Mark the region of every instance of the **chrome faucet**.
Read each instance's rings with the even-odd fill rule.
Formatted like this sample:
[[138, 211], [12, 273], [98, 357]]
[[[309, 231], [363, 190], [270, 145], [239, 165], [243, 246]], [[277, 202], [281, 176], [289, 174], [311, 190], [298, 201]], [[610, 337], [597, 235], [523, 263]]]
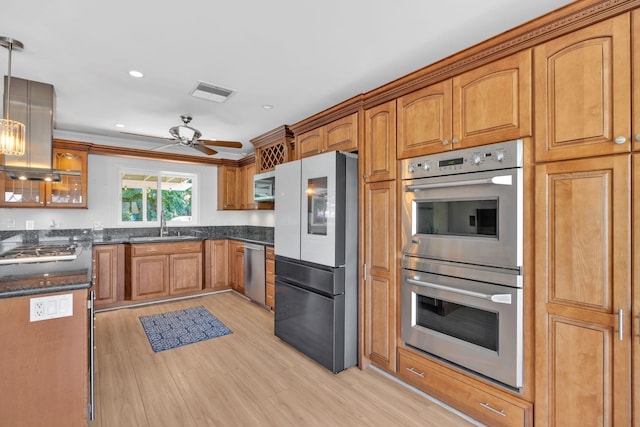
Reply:
[[168, 229], [166, 221], [165, 211], [161, 209], [160, 218], [160, 237], [162, 237], [166, 235], [168, 235]]

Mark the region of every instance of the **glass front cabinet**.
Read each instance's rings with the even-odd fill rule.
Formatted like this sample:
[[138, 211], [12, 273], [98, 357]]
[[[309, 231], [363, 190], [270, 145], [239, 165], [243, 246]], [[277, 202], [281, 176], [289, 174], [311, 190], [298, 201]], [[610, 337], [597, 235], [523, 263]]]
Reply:
[[0, 207], [14, 207], [27, 208], [31, 207], [66, 208], [87, 208], [87, 178], [88, 146], [84, 144], [61, 141], [54, 141], [53, 152], [53, 169], [60, 174], [61, 180], [57, 182], [30, 181], [14, 180], [10, 178], [4, 173], [0, 173], [0, 187], [3, 191]]

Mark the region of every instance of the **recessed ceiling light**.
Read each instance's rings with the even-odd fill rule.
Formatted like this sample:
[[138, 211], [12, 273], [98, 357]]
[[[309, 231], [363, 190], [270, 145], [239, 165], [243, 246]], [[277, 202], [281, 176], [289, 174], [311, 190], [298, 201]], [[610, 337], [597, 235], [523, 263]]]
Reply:
[[121, 123], [117, 123], [116, 122], [115, 127], [122, 128], [126, 127], [125, 126], [125, 125]]
[[274, 107], [275, 106], [271, 105], [266, 104], [261, 107], [264, 109], [273, 109]]
[[131, 70], [130, 72], [129, 70], [129, 75], [136, 78], [142, 78], [144, 76], [142, 72], [135, 70]]

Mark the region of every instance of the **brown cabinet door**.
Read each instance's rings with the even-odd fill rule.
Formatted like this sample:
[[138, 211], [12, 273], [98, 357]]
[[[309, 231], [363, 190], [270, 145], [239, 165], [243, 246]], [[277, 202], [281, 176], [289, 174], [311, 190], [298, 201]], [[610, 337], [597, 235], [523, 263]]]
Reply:
[[243, 242], [231, 240], [230, 239], [228, 244], [230, 267], [229, 274], [229, 286], [238, 292], [244, 294], [244, 246]]
[[235, 210], [240, 208], [240, 196], [238, 189], [239, 167], [222, 165], [218, 167], [218, 210]]
[[[640, 247], [640, 209], [633, 209], [632, 226], [632, 249], [633, 260], [632, 267], [633, 274], [632, 311], [632, 317], [631, 319], [632, 327], [631, 331], [633, 363], [632, 367], [633, 373], [633, 406], [634, 426], [640, 425], [640, 328], [640, 250], [636, 250]], [[633, 183], [640, 183], [640, 154], [634, 154], [632, 157]], [[640, 185], [632, 185], [633, 194], [632, 197], [632, 207], [640, 206]]]
[[234, 253], [234, 266], [236, 282], [235, 290], [240, 293], [244, 295], [244, 247], [242, 243], [241, 243], [236, 246]]
[[401, 159], [436, 153], [452, 149], [452, 83], [449, 79], [401, 97], [397, 99], [397, 136], [398, 140], [397, 147], [397, 158]]
[[618, 155], [537, 165], [535, 172], [535, 230], [536, 382], [535, 386], [536, 426], [624, 426], [631, 424], [631, 350], [630, 189], [630, 155]]
[[296, 139], [296, 150], [298, 153], [298, 158], [302, 158], [312, 156], [322, 152], [325, 148], [324, 128], [322, 127], [300, 134]]
[[351, 114], [351, 115], [335, 121], [324, 126], [325, 147], [325, 151], [354, 151], [358, 149], [358, 112]]
[[139, 300], [160, 297], [169, 295], [169, 283], [170, 279], [169, 272], [169, 262], [168, 255], [154, 255], [156, 256], [133, 257], [131, 261], [131, 300]]
[[633, 62], [633, 66], [632, 70], [633, 74], [633, 80], [632, 84], [633, 92], [633, 101], [632, 112], [633, 116], [632, 127], [632, 136], [633, 140], [632, 149], [635, 151], [640, 151], [640, 10], [635, 10], [632, 14], [632, 46], [633, 50], [632, 54]]
[[124, 245], [97, 245], [93, 247], [93, 266], [94, 288], [96, 295], [94, 301], [97, 309], [105, 305], [118, 302], [124, 297]]
[[228, 240], [210, 240], [205, 243], [206, 250], [205, 253], [205, 287], [216, 290], [222, 289], [226, 289], [229, 287], [228, 278], [228, 272], [229, 268], [228, 263]]
[[364, 204], [364, 218], [365, 222], [364, 235], [364, 257], [366, 276], [364, 283], [364, 302], [365, 306], [364, 325], [364, 340], [365, 354], [375, 365], [391, 372], [396, 372], [396, 317], [397, 298], [396, 275], [396, 181], [386, 181], [365, 185]]
[[396, 101], [393, 100], [388, 102], [366, 110], [365, 113], [365, 140], [363, 149], [364, 155], [364, 169], [363, 177], [366, 182], [371, 182], [391, 180], [396, 179]]
[[534, 49], [535, 97], [535, 161], [556, 160], [624, 152], [629, 152], [631, 94], [630, 79], [630, 32], [629, 13], [599, 23], [543, 44]]
[[253, 200], [254, 186], [254, 176], [256, 172], [256, 162], [243, 166], [243, 176], [244, 180], [243, 185], [244, 190], [243, 194], [244, 198], [244, 206], [242, 209], [252, 210], [257, 209], [257, 203]]
[[531, 117], [532, 113], [531, 98], [532, 87], [531, 82], [531, 50], [526, 50], [519, 53], [467, 72], [453, 78], [453, 135], [454, 149], [472, 147], [497, 142], [510, 140], [531, 135]]
[[196, 292], [202, 290], [202, 253], [185, 253], [183, 254], [177, 254], [169, 255], [170, 271], [170, 294], [172, 295]]

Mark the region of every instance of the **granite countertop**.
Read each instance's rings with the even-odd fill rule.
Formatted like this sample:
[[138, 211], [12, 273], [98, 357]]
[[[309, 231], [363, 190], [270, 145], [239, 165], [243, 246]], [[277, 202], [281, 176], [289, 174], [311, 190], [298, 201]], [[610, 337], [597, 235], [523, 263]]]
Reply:
[[0, 254], [18, 246], [36, 246], [64, 242], [75, 242], [78, 248], [78, 255], [75, 260], [46, 262], [20, 263], [0, 265], [0, 298], [69, 291], [90, 288], [92, 279], [92, 246], [112, 244], [138, 244], [163, 242], [215, 240], [230, 239], [269, 246], [273, 246], [273, 232], [267, 228], [246, 226], [222, 226], [218, 227], [183, 228], [171, 230], [169, 235], [160, 238], [158, 228], [138, 229], [112, 229], [99, 233], [93, 233], [89, 230], [60, 230], [53, 233], [44, 231], [28, 232], [6, 236], [0, 243]]
[[0, 281], [0, 299], [5, 298], [53, 293], [60, 292], [66, 292], [90, 288], [92, 283], [86, 280], [87, 274], [87, 270], [79, 270], [56, 274], [30, 274], [19, 276], [13, 276], [9, 279], [3, 278]]
[[122, 244], [139, 244], [150, 243], [171, 242], [195, 240], [219, 240], [228, 239], [247, 242], [250, 243], [261, 244], [267, 246], [273, 246], [274, 244], [273, 240], [264, 240], [253, 238], [249, 238], [237, 235], [217, 235], [213, 236], [205, 235], [198, 236], [170, 235], [161, 237], [159, 236], [130, 236], [123, 235], [119, 236], [110, 236], [107, 238], [94, 238], [91, 242], [95, 245]]

